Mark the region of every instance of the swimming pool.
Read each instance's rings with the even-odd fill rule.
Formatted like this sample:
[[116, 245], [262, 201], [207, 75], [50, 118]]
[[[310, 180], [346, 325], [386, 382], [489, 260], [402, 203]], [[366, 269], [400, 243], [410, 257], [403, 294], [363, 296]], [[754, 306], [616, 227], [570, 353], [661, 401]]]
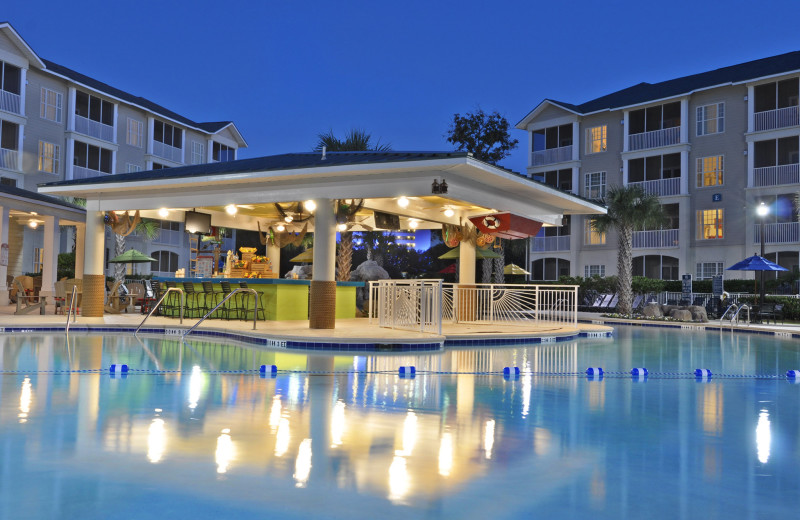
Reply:
[[[237, 518], [246, 515], [281, 518], [573, 518], [583, 515], [612, 518], [759, 518], [796, 511], [800, 504], [800, 386], [777, 376], [800, 367], [798, 340], [724, 332], [681, 331], [622, 326], [609, 339], [586, 339], [521, 347], [461, 348], [421, 355], [325, 356], [266, 350], [235, 344], [110, 335], [4, 335], [0, 360], [0, 518]], [[126, 377], [112, 377], [106, 370], [111, 363], [127, 363], [133, 371]], [[607, 374], [601, 381], [576, 375], [590, 366], [602, 366]], [[274, 377], [261, 377], [254, 369], [262, 364], [276, 364], [281, 371]], [[647, 367], [652, 375], [644, 382], [626, 374], [632, 367]], [[414, 379], [397, 377], [397, 366], [412, 365], [419, 371]], [[506, 365], [524, 369], [518, 380], [497, 374]], [[716, 376], [698, 382], [691, 374], [695, 368], [709, 368]]]

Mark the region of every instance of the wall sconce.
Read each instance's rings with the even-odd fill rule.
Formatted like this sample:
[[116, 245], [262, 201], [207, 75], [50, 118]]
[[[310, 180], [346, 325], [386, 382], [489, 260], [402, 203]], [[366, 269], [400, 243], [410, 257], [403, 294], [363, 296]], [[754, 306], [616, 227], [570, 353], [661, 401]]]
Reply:
[[448, 190], [448, 186], [446, 180], [442, 179], [439, 183], [435, 178], [432, 183], [432, 194], [446, 194]]

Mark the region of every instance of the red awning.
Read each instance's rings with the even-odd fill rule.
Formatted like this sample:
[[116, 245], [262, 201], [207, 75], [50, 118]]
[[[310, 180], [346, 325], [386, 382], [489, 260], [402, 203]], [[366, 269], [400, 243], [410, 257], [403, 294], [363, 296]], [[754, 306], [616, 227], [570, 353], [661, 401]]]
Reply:
[[499, 213], [478, 217], [471, 217], [470, 220], [481, 232], [491, 234], [499, 238], [514, 239], [526, 238], [537, 234], [541, 228], [543, 223], [509, 213]]

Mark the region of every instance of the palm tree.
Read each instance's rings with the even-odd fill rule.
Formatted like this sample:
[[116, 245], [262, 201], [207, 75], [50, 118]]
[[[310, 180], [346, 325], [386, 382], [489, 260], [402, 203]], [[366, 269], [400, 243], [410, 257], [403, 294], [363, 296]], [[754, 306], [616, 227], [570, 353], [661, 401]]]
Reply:
[[619, 236], [618, 253], [618, 290], [619, 296], [618, 311], [623, 314], [631, 314], [633, 297], [632, 284], [632, 250], [633, 232], [637, 230], [653, 229], [664, 225], [666, 217], [657, 195], [647, 194], [640, 186], [616, 186], [609, 189], [604, 202], [607, 207], [607, 214], [598, 216], [592, 219], [591, 223], [592, 229], [596, 232], [605, 234], [612, 229], [616, 230]]
[[[153, 240], [159, 236], [160, 232], [160, 224], [158, 220], [145, 219], [141, 219], [135, 228], [133, 233], [148, 240]], [[125, 253], [126, 249], [126, 236], [121, 235], [114, 233], [115, 245], [115, 257]], [[124, 281], [126, 270], [126, 264], [117, 262], [114, 266], [114, 281]]]

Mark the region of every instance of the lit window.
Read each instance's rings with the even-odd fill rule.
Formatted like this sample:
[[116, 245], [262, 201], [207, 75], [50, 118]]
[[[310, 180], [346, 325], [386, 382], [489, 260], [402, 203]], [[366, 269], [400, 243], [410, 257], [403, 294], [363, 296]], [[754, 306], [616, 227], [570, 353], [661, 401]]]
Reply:
[[592, 224], [593, 220], [591, 219], [586, 219], [585, 230], [584, 245], [600, 245], [606, 243], [606, 237], [605, 233], [601, 233], [595, 230], [594, 229]]
[[41, 90], [40, 117], [55, 122], [60, 123], [62, 119], [63, 95], [58, 92], [42, 87]]
[[205, 161], [205, 147], [204, 143], [193, 141], [192, 144], [192, 164], [203, 164]]
[[140, 121], [131, 118], [127, 118], [127, 144], [135, 147], [142, 148], [144, 143], [144, 139], [143, 135], [144, 131], [144, 123]]
[[718, 103], [709, 105], [703, 106], [697, 108], [697, 135], [700, 136], [724, 132], [724, 103]]
[[59, 173], [60, 163], [60, 146], [42, 141], [39, 141], [38, 164], [38, 170], [49, 173]]
[[723, 266], [723, 262], [700, 262], [695, 265], [697, 266], [696, 273], [696, 280], [707, 279], [712, 279], [714, 276], [723, 274], [724, 267]]
[[697, 159], [697, 187], [718, 186], [723, 184], [723, 156], [712, 156]]
[[710, 210], [701, 210], [697, 212], [698, 239], [719, 239], [723, 238], [723, 209], [712, 209]]
[[43, 268], [43, 258], [44, 248], [34, 248], [33, 255], [34, 268], [33, 271], [37, 273], [42, 272]]
[[593, 276], [597, 276], [604, 277], [605, 275], [605, 265], [585, 265], [585, 279]]
[[594, 172], [585, 174], [585, 182], [584, 197], [591, 199], [601, 199], [605, 197], [606, 189], [606, 172]]
[[586, 148], [586, 153], [589, 154], [603, 152], [607, 150], [607, 125], [595, 127], [587, 129]]

